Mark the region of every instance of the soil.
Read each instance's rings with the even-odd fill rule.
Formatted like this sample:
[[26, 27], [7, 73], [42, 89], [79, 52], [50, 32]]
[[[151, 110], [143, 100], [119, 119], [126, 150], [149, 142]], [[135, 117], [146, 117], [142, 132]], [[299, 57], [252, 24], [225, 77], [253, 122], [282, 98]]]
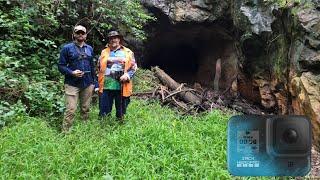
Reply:
[[320, 152], [318, 151], [313, 147], [312, 146], [311, 158], [311, 162], [312, 166], [311, 167], [311, 175], [310, 173], [311, 178], [313, 178], [320, 179]]

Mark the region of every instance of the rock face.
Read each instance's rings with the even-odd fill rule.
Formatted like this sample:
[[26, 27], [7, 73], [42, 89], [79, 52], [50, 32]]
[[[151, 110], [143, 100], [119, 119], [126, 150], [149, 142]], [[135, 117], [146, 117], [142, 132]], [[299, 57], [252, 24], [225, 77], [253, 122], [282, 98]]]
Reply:
[[295, 42], [293, 48], [295, 51], [291, 57], [292, 62], [291, 69], [291, 93], [293, 101], [293, 105], [294, 113], [299, 114], [303, 114], [308, 115], [311, 119], [313, 124], [314, 142], [320, 144], [320, 75], [320, 58], [319, 54], [320, 40], [320, 12], [314, 8], [306, 8], [301, 10], [297, 13], [297, 17], [299, 26], [301, 28], [299, 36], [295, 39]]
[[271, 25], [275, 18], [272, 14], [272, 11], [278, 8], [274, 5], [267, 5], [259, 1], [239, 1], [235, 0], [232, 2], [233, 7], [231, 11], [232, 15], [233, 15], [233, 19], [235, 26], [239, 27], [239, 28], [248, 32], [252, 32], [256, 34], [260, 34], [263, 32], [271, 32], [272, 30]]
[[[217, 59], [221, 58], [221, 65], [220, 90], [237, 89], [238, 93], [253, 103], [258, 104], [267, 110], [283, 114], [304, 114], [311, 118], [313, 126], [314, 143], [320, 147], [320, 29], [320, 2], [316, 1], [299, 4], [288, 3], [282, 7], [262, 0], [231, 0], [227, 1], [221, 0], [141, 0], [151, 12], [157, 12], [156, 16], [161, 20], [155, 25], [151, 32], [147, 46], [150, 50], [145, 61], [151, 65], [155, 65], [165, 62], [170, 66], [180, 58], [170, 58], [176, 56], [175, 52], [180, 50], [175, 47], [180, 46], [185, 48], [180, 52], [189, 52], [188, 58], [192, 56], [195, 61], [189, 60], [185, 55], [180, 64], [187, 62], [194, 65], [192, 71], [180, 76], [184, 78], [191, 76], [190, 82], [213, 87], [213, 83]], [[190, 65], [174, 66], [173, 71], [177, 71]], [[168, 50], [171, 56], [162, 56]], [[152, 61], [158, 56], [163, 57], [158, 60]], [[159, 54], [159, 49], [165, 50]]]
[[228, 1], [212, 0], [172, 0], [174, 1], [168, 0], [141, 0], [145, 5], [149, 7], [154, 7], [160, 9], [164, 14], [168, 16], [173, 23], [186, 22], [211, 22], [224, 15], [227, 11], [228, 5], [229, 5]]
[[303, 43], [305, 44], [303, 48], [299, 59], [298, 60], [301, 67], [303, 69], [314, 71], [320, 71], [320, 57], [319, 53], [320, 47], [320, 13], [319, 11], [315, 9], [310, 8], [308, 9], [304, 9], [297, 13], [299, 23], [302, 27], [302, 31], [304, 34], [303, 38], [298, 39]]

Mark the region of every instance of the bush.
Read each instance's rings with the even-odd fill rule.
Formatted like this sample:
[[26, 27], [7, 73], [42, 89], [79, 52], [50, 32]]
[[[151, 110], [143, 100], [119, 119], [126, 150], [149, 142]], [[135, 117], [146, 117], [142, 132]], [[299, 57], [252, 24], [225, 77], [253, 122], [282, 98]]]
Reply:
[[16, 121], [16, 117], [20, 116], [25, 114], [26, 110], [26, 106], [21, 103], [21, 101], [19, 101], [15, 104], [14, 105], [10, 105], [9, 103], [4, 101], [0, 101], [0, 129], [4, 126], [9, 122], [11, 122]]
[[139, 68], [136, 72], [133, 79], [134, 87], [133, 85], [134, 90], [133, 91], [134, 93], [143, 92], [153, 91], [160, 83], [158, 79], [158, 78], [155, 77], [153, 72], [149, 70], [145, 69], [141, 69]]
[[32, 84], [28, 86], [28, 90], [24, 93], [24, 96], [26, 100], [26, 104], [28, 104], [28, 109], [32, 114], [30, 115], [45, 114], [51, 116], [62, 113], [64, 109], [64, 99], [62, 95], [61, 97], [62, 87], [62, 83], [50, 82], [42, 82], [38, 83]]

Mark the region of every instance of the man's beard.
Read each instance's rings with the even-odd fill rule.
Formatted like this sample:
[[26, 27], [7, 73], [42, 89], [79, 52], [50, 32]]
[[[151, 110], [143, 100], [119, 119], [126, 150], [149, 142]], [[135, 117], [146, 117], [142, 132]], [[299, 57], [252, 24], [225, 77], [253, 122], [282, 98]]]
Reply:
[[76, 34], [74, 37], [75, 41], [80, 42], [80, 43], [85, 41], [86, 40], [86, 36], [84, 35], [80, 35], [76, 36]]
[[83, 42], [87, 39], [85, 38], [78, 38], [77, 41], [79, 42]]
[[111, 47], [114, 48], [116, 48], [120, 45], [117, 43], [111, 43]]

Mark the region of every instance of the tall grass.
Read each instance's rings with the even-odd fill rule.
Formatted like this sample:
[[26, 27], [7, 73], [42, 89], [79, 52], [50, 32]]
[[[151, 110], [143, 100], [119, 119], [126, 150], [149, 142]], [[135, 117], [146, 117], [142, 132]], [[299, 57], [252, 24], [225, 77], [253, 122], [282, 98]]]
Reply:
[[101, 179], [183, 179], [187, 178], [196, 179], [230, 179], [226, 166], [226, 127], [228, 115], [224, 115], [216, 111], [196, 117], [190, 116], [181, 116], [169, 109], [161, 106], [157, 103], [152, 103], [139, 100], [133, 100], [128, 109], [125, 125], [119, 125], [113, 117], [98, 121], [97, 108], [93, 108], [89, 122], [85, 123], [77, 119], [71, 132], [65, 136], [56, 129], [41, 119], [27, 118], [10, 127], [3, 128], [0, 133], [0, 179], [12, 179], [16, 178], [31, 179], [80, 179], [84, 178]]

